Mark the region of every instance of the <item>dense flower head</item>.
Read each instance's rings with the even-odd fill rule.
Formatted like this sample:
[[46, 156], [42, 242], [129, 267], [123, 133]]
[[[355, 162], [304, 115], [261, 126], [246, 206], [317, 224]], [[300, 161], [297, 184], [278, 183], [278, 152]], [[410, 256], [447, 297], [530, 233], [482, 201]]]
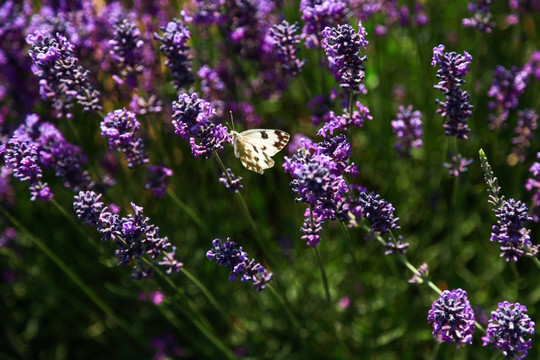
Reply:
[[362, 127], [366, 119], [367, 120], [372, 120], [373, 118], [370, 114], [370, 110], [365, 106], [358, 101], [357, 100], [355, 104], [357, 109], [353, 110], [352, 114], [349, 113], [349, 109], [345, 109], [343, 115], [339, 116], [335, 115], [332, 110], [329, 114], [329, 119], [325, 123], [322, 128], [320, 128], [317, 134], [320, 136], [326, 136], [333, 135], [335, 130], [348, 131], [352, 126], [358, 127]]
[[118, 109], [113, 112], [108, 114], [100, 124], [101, 131], [101, 135], [108, 138], [109, 148], [115, 149], [119, 152], [124, 154], [126, 160], [129, 168], [144, 164], [148, 162], [148, 157], [144, 150], [144, 144], [142, 138], [136, 136], [135, 132], [139, 129], [140, 123], [136, 120], [136, 116], [133, 112], [129, 111], [125, 109]]
[[105, 203], [101, 202], [102, 194], [98, 194], [93, 191], [81, 191], [74, 196], [74, 200], [73, 205], [75, 212], [79, 220], [82, 220], [85, 225], [92, 227], [97, 227], [100, 215]]
[[431, 308], [428, 313], [428, 322], [433, 324], [433, 335], [439, 340], [448, 343], [455, 343], [457, 347], [463, 345], [472, 343], [472, 337], [475, 326], [475, 321], [474, 312], [468, 300], [466, 291], [459, 289], [453, 290], [445, 290], [436, 301], [434, 301]]
[[16, 135], [8, 140], [6, 144], [1, 145], [0, 150], [0, 155], [3, 155], [3, 158], [6, 168], [10, 170], [13, 176], [20, 181], [27, 181], [31, 182], [41, 178], [42, 176], [42, 170], [39, 164], [38, 149], [38, 145], [26, 137]]
[[26, 41], [31, 47], [29, 54], [33, 62], [32, 71], [39, 79], [41, 99], [52, 100], [52, 105], [58, 116], [72, 118], [71, 110], [76, 102], [83, 107], [83, 111], [94, 111], [102, 109], [99, 100], [99, 92], [92, 87], [89, 78], [89, 71], [79, 65], [79, 61], [74, 53], [74, 45], [69, 42], [66, 37], [59, 34], [52, 36], [38, 29], [34, 33], [27, 36]]
[[352, 156], [352, 146], [346, 135], [342, 134], [337, 136], [325, 137], [323, 141], [311, 146], [316, 148], [316, 151], [324, 155], [330, 156], [335, 164], [335, 174], [343, 173], [355, 176], [359, 173], [356, 165], [352, 162], [350, 160]]
[[189, 85], [195, 81], [191, 67], [191, 57], [188, 51], [190, 48], [186, 44], [191, 35], [184, 23], [185, 20], [175, 18], [160, 28], [164, 35], [154, 34], [154, 38], [161, 41], [160, 50], [166, 57], [165, 65], [172, 70], [173, 84], [177, 90]]
[[175, 133], [179, 135], [184, 139], [189, 140], [193, 155], [197, 157], [203, 156], [208, 159], [212, 154], [213, 151], [222, 151], [225, 142], [230, 142], [230, 140], [227, 128], [221, 124], [216, 124], [211, 121], [214, 114], [214, 109], [210, 103], [198, 97], [196, 93], [189, 95], [185, 93], [179, 95], [178, 100], [173, 102], [173, 108], [172, 123], [175, 129]]
[[302, 36], [305, 40], [305, 45], [307, 48], [322, 47], [322, 40], [320, 36], [321, 31], [327, 27], [335, 26], [346, 22], [347, 5], [348, 1], [346, 0], [301, 0], [299, 10], [302, 15], [301, 19], [303, 20], [305, 24], [302, 30]]
[[238, 193], [241, 188], [242, 190], [243, 186], [241, 182], [243, 177], [237, 176], [239, 177], [235, 176], [231, 169], [227, 168], [225, 173], [224, 171], [219, 178], [219, 182], [225, 186], [228, 189], [234, 192], [234, 193]]
[[237, 277], [240, 277], [242, 282], [251, 282], [254, 289], [258, 292], [265, 289], [267, 283], [272, 280], [273, 273], [268, 272], [261, 264], [256, 263], [254, 259], [249, 260], [249, 255], [243, 251], [241, 246], [237, 248], [235, 243], [228, 238], [224, 243], [221, 239], [214, 239], [212, 243], [213, 248], [206, 253], [207, 259], [215, 261], [217, 265], [230, 269], [229, 281], [235, 281]]
[[362, 84], [365, 77], [365, 68], [363, 65], [368, 56], [360, 56], [361, 48], [366, 49], [368, 42], [366, 39], [367, 32], [360, 22], [358, 33], [350, 24], [340, 25], [336, 27], [326, 27], [322, 32], [324, 40], [324, 47], [330, 66], [330, 70], [335, 74], [336, 78], [340, 83], [340, 87], [352, 91], [358, 91], [365, 93], [365, 86]]
[[[537, 223], [540, 219], [540, 162], [535, 162], [530, 166], [529, 171], [533, 177], [528, 178], [525, 184], [525, 188], [528, 192], [535, 191], [534, 192], [531, 198], [531, 204], [533, 219]], [[540, 153], [537, 153], [537, 158], [540, 159]]]
[[443, 163], [443, 166], [447, 168], [451, 176], [457, 177], [461, 174], [467, 172], [468, 168], [468, 165], [472, 164], [473, 160], [472, 158], [465, 158], [460, 153], [456, 154], [450, 153], [450, 162]]
[[509, 70], [499, 64], [494, 71], [494, 76], [492, 84], [488, 92], [488, 96], [494, 99], [487, 104], [490, 110], [496, 112], [489, 115], [490, 129], [502, 128], [506, 127], [506, 121], [509, 115], [510, 111], [517, 108], [519, 102], [519, 98], [526, 88], [528, 79], [528, 72], [513, 65]]
[[433, 53], [432, 66], [439, 67], [436, 76], [439, 80], [438, 84], [433, 87], [439, 90], [444, 94], [444, 102], [436, 98], [436, 102], [440, 107], [437, 111], [440, 115], [446, 118], [444, 126], [444, 134], [448, 136], [455, 136], [459, 139], [467, 139], [467, 135], [470, 130], [467, 124], [467, 120], [472, 114], [473, 106], [469, 103], [470, 95], [465, 91], [460, 88], [465, 82], [463, 78], [468, 72], [472, 57], [468, 52], [464, 51], [464, 55], [458, 54], [454, 52], [444, 52], [444, 45], [439, 45], [433, 49]]
[[360, 205], [363, 217], [367, 219], [370, 223], [372, 231], [384, 235], [388, 233], [392, 230], [395, 230], [400, 228], [397, 222], [400, 219], [394, 217], [394, 208], [392, 204], [381, 198], [380, 195], [373, 192], [361, 192], [358, 197], [358, 201]]
[[113, 37], [109, 42], [110, 50], [110, 54], [113, 60], [118, 66], [120, 70], [120, 74], [125, 77], [129, 86], [134, 87], [136, 86], [136, 75], [141, 73], [143, 69], [142, 61], [143, 62], [142, 48], [144, 44], [142, 39], [140, 30], [128, 18], [122, 18], [113, 25], [114, 32]]
[[419, 148], [423, 145], [422, 138], [423, 133], [422, 128], [422, 113], [418, 110], [413, 110], [412, 104], [406, 107], [400, 105], [398, 109], [398, 114], [396, 115], [396, 119], [391, 121], [392, 130], [398, 139], [394, 145], [396, 150], [400, 156], [410, 156], [410, 152], [411, 148]]
[[300, 42], [300, 35], [298, 35], [299, 29], [297, 23], [290, 24], [284, 19], [280, 24], [276, 24], [271, 27], [269, 33], [272, 38], [274, 47], [277, 53], [277, 60], [282, 64], [282, 68], [285, 74], [296, 78], [305, 64], [305, 60], [298, 59], [297, 54]]
[[147, 167], [147, 181], [145, 185], [145, 189], [151, 189], [154, 197], [159, 198], [163, 197], [167, 188], [169, 183], [169, 179], [173, 174], [172, 170], [164, 166], [157, 165]]
[[505, 301], [498, 304], [498, 309], [492, 312], [486, 331], [486, 335], [482, 338], [483, 342], [483, 346], [490, 344], [493, 349], [498, 349], [502, 350], [502, 354], [508, 359], [514, 359], [519, 360], [525, 358], [531, 348], [532, 339], [531, 338], [535, 331], [535, 324], [526, 313], [528, 311], [527, 307], [518, 303], [512, 303]]
[[476, 0], [476, 2], [470, 2], [468, 5], [468, 10], [473, 15], [469, 18], [462, 19], [462, 26], [472, 28], [485, 33], [491, 33], [495, 25], [495, 23], [491, 21], [492, 15], [490, 10], [490, 6], [492, 5], [493, 0]]
[[504, 257], [507, 262], [511, 260], [517, 262], [518, 258], [522, 256], [535, 256], [538, 252], [538, 246], [533, 246], [529, 234], [531, 231], [525, 228], [525, 222], [533, 220], [528, 214], [528, 208], [526, 204], [520, 201], [516, 201], [513, 199], [508, 200], [504, 200], [501, 207], [494, 209], [495, 214], [498, 220], [498, 224], [493, 226], [490, 240], [499, 244], [501, 252], [501, 257]]
[[511, 141], [514, 146], [511, 152], [517, 156], [518, 161], [524, 162], [527, 154], [526, 150], [530, 146], [530, 142], [533, 137], [534, 130], [536, 130], [538, 126], [537, 121], [539, 117], [533, 109], [525, 109], [518, 112], [518, 121], [517, 125], [514, 130], [514, 132], [516, 135]]

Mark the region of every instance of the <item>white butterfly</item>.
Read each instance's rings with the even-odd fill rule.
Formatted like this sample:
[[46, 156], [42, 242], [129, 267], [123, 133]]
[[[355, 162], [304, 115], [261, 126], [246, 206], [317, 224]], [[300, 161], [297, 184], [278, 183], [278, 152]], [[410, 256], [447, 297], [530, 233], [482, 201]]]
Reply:
[[244, 167], [249, 170], [263, 174], [265, 169], [273, 167], [275, 163], [271, 157], [284, 148], [290, 139], [290, 135], [285, 131], [273, 129], [251, 129], [239, 133], [233, 130], [230, 133], [233, 143], [235, 156], [240, 159]]

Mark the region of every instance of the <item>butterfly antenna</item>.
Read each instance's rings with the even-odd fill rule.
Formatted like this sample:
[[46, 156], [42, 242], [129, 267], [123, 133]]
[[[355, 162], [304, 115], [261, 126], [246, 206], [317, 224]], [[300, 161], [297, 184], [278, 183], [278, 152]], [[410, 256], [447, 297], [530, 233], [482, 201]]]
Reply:
[[232, 111], [230, 111], [230, 115], [231, 119], [232, 129], [235, 130], [234, 123], [233, 115]]

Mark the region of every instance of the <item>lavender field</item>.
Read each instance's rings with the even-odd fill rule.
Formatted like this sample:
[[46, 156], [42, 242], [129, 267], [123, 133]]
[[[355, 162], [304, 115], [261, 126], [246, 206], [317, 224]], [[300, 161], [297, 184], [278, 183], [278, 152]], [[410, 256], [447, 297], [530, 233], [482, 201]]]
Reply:
[[1, 359], [539, 359], [540, 353], [534, 335], [539, 312], [540, 188], [540, 1], [266, 0], [116, 1], [94, 0], [2, 1], [0, 7], [0, 256]]

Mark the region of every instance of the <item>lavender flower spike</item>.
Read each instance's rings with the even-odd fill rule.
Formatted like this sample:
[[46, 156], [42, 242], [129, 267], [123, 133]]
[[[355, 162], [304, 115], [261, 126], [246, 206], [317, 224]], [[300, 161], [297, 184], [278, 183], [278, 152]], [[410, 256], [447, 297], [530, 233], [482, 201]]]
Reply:
[[140, 74], [143, 69], [142, 63], [143, 59], [142, 52], [143, 41], [141, 38], [141, 33], [139, 29], [127, 19], [123, 19], [119, 20], [113, 25], [114, 33], [113, 38], [108, 42], [111, 48], [110, 51], [112, 58], [119, 66], [121, 75], [126, 78], [127, 84], [131, 87], [136, 87], [136, 75]]
[[519, 360], [525, 358], [531, 348], [532, 339], [527, 337], [534, 335], [535, 329], [535, 324], [526, 313], [528, 311], [526, 307], [518, 303], [512, 303], [505, 301], [498, 304], [498, 309], [491, 312], [491, 318], [487, 327], [486, 334], [482, 339], [484, 347], [490, 343], [493, 349], [501, 349], [504, 356], [508, 359], [514, 359]]
[[300, 71], [305, 64], [305, 60], [299, 60], [297, 57], [297, 53], [299, 49], [298, 44], [300, 44], [300, 37], [297, 33], [299, 29], [297, 23], [291, 25], [284, 19], [282, 23], [273, 25], [270, 29], [269, 33], [273, 40], [275, 48], [277, 52], [277, 58], [282, 65], [282, 67], [285, 73], [293, 77], [297, 77]]
[[463, 345], [472, 343], [472, 337], [475, 326], [475, 318], [473, 310], [468, 300], [466, 291], [459, 289], [454, 290], [445, 290], [436, 301], [434, 301], [431, 308], [428, 313], [428, 322], [433, 324], [433, 335], [439, 340], [448, 343], [455, 343], [457, 347]]
[[383, 235], [388, 233], [392, 230], [401, 228], [397, 224], [398, 218], [394, 218], [394, 209], [392, 205], [374, 192], [369, 193], [365, 192], [361, 192], [358, 201], [361, 207], [363, 216], [371, 223], [371, 228], [373, 232], [377, 232]]
[[242, 179], [243, 178], [239, 176], [237, 177], [235, 176], [231, 169], [227, 168], [225, 173], [224, 171], [222, 174], [219, 178], [219, 182], [234, 193], [238, 193], [241, 188], [242, 190], [243, 186], [241, 183]]
[[417, 110], [413, 111], [413, 107], [411, 104], [406, 108], [400, 105], [398, 110], [399, 110], [395, 120], [391, 121], [392, 130], [398, 139], [395, 144], [395, 149], [401, 157], [410, 156], [410, 148], [419, 148], [423, 145], [422, 138], [423, 133], [422, 128], [422, 113]]

